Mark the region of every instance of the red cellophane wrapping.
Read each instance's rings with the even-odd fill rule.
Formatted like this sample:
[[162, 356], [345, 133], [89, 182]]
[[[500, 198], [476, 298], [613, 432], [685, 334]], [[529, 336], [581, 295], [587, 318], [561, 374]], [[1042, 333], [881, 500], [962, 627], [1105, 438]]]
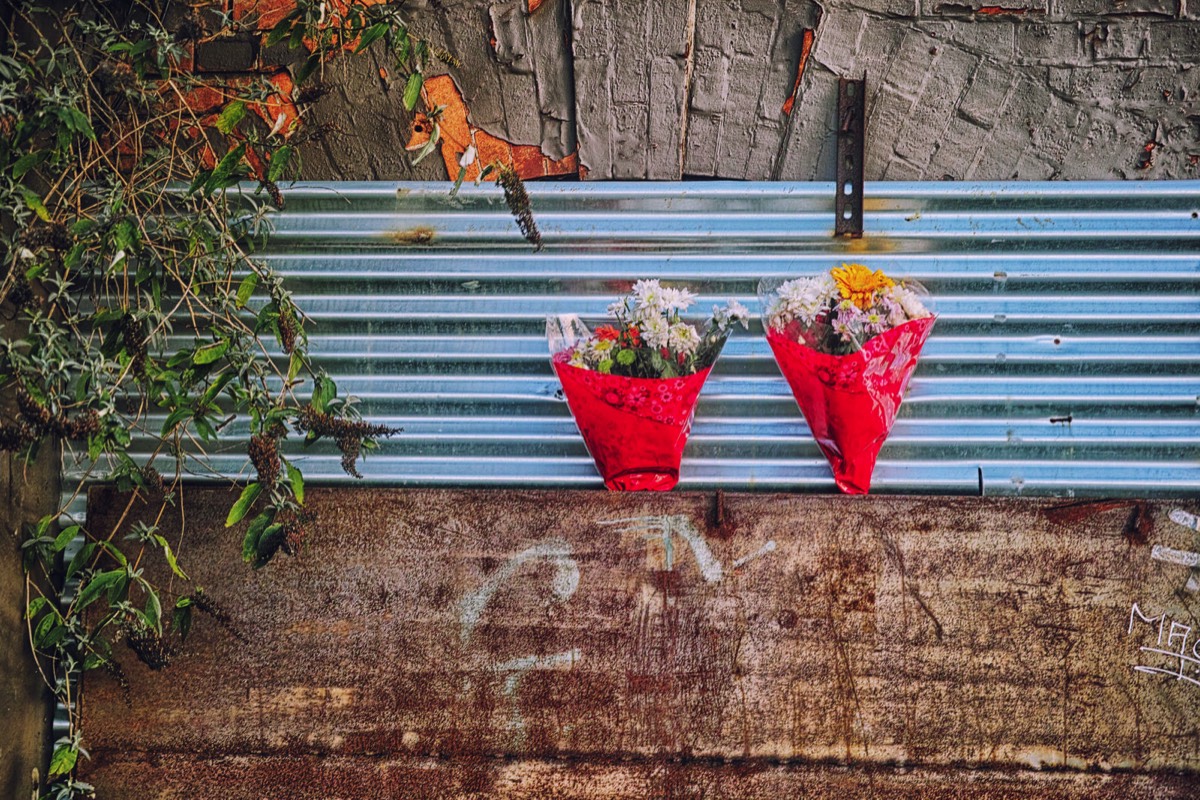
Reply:
[[869, 493], [871, 478], [878, 454], [892, 427], [905, 390], [922, 348], [932, 329], [935, 319], [931, 316], [906, 322], [867, 341], [860, 351], [844, 355], [822, 353], [804, 344], [799, 323], [793, 322], [785, 332], [768, 328], [767, 337], [775, 357], [816, 440], [831, 466], [837, 486], [848, 495]]
[[561, 382], [565, 397], [586, 445], [607, 487], [612, 490], [669, 490], [677, 484], [682, 454], [688, 438], [698, 397], [711, 368], [678, 378], [652, 379], [609, 375], [568, 365], [565, 352], [553, 356], [553, 366]]

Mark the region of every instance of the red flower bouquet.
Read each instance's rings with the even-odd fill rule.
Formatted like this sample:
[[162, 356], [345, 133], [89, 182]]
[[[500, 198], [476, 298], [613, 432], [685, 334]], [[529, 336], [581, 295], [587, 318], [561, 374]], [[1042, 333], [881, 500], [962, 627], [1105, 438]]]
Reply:
[[898, 284], [882, 272], [851, 263], [822, 276], [787, 281], [780, 284], [760, 283], [759, 292], [765, 310], [764, 324], [771, 349], [818, 444], [830, 464], [839, 490], [851, 494], [868, 494], [876, 458], [891, 429], [920, 352], [936, 320], [921, 301], [921, 288], [914, 284]]
[[688, 290], [663, 287], [656, 281], [638, 281], [631, 295], [609, 306], [613, 319], [591, 331], [575, 314], [548, 318], [547, 327], [553, 366], [584, 442], [609, 490], [669, 490], [677, 484], [679, 468], [700, 391], [735, 322], [747, 326], [748, 311], [736, 301], [724, 308], [714, 307], [713, 316], [703, 332], [679, 317], [696, 299]]

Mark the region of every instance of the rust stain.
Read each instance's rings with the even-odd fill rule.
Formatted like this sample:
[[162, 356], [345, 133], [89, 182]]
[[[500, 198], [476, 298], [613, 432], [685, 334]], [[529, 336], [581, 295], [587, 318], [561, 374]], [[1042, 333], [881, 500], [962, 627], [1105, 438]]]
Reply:
[[[460, 159], [470, 146], [475, 145], [476, 155], [474, 162], [466, 167], [464, 181], [477, 181], [483, 168], [493, 164], [513, 167], [522, 179], [575, 174], [579, 173], [577, 155], [573, 153], [560, 160], [550, 159], [538, 146], [514, 144], [470, 124], [468, 108], [454, 80], [447, 74], [426, 79], [423, 90], [427, 106], [432, 108], [443, 107], [438, 121], [441, 138], [441, 154], [450, 180], [458, 177]], [[433, 123], [426, 113], [418, 113], [414, 118], [411, 136], [405, 148], [410, 151], [418, 150], [427, 144], [432, 133]], [[495, 181], [494, 173], [486, 178]]]
[[[979, 798], [1188, 798], [1200, 764], [1191, 739], [1178, 733], [1200, 690], [1175, 677], [1133, 671], [1139, 645], [1154, 646], [1163, 607], [1194, 617], [1200, 596], [1179, 594], [1175, 571], [1148, 570], [1116, 533], [1148, 537], [1150, 520], [1177, 507], [1195, 514], [1196, 502], [1102, 501], [1088, 503], [980, 498], [827, 497], [686, 492], [654, 497], [599, 492], [312, 489], [306, 501], [324, 522], [305, 554], [256, 573], [229, 569], [224, 490], [194, 489], [158, 523], [176, 532], [186, 519], [192, 577], [237, 608], [256, 608], [254, 636], [245, 644], [210, 626], [198, 626], [174, 665], [175, 682], [154, 681], [124, 647], [116, 654], [139, 696], [139, 724], [131, 727], [118, 684], [104, 672], [91, 673], [85, 715], [94, 757], [85, 769], [116, 798], [168, 795], [208, 800], [391, 796], [401, 784], [429, 796], [507, 793], [523, 797], [810, 797], [883, 797], [896, 779], [912, 780], [902, 797], [958, 797], [967, 780]], [[98, 487], [89, 494], [89, 518], [98, 529], [112, 529], [126, 505], [114, 490]], [[650, 536], [628, 520], [684, 518], [696, 538]], [[748, 571], [734, 569], [736, 561], [776, 540], [779, 548]], [[1007, 777], [1029, 766], [1055, 767], [1024, 789]], [[155, 520], [155, 507], [137, 508], [123, 524]], [[1151, 621], [1129, 633], [1131, 602]], [[736, 534], [720, 540], [712, 528], [738, 521]], [[464, 639], [467, 611], [478, 624]], [[751, 790], [741, 781], [774, 780]]]
[[412, 245], [426, 244], [432, 241], [435, 237], [435, 233], [434, 229], [424, 226], [420, 226], [409, 230], [397, 231], [389, 232], [385, 234], [388, 239], [397, 244]]
[[734, 536], [739, 528], [730, 510], [726, 506], [724, 490], [718, 489], [714, 495], [712, 512], [710, 520], [709, 531], [716, 539], [728, 539]]
[[1141, 546], [1147, 544], [1154, 530], [1153, 518], [1148, 507], [1144, 502], [1139, 501], [1134, 503], [1129, 516], [1123, 529], [1123, 535], [1127, 542], [1134, 546]]
[[527, 13], [531, 14], [535, 13], [542, 4], [543, 4], [544, 0], [528, 0], [528, 9]]
[[791, 92], [782, 106], [782, 113], [787, 116], [792, 112], [815, 38], [815, 31], [811, 29], [805, 29], [802, 34], [801, 50], [794, 84]]

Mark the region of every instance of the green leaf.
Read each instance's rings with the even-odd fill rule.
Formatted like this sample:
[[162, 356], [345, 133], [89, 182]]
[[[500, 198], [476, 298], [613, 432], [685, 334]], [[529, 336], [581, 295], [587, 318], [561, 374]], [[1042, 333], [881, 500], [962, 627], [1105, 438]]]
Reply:
[[49, 772], [50, 777], [67, 774], [74, 768], [78, 757], [78, 750], [74, 748], [71, 744], [59, 744], [54, 751], [50, 765]]
[[86, 115], [74, 107], [66, 107], [64, 120], [70, 129], [78, 133], [82, 134], [87, 138], [94, 141], [96, 136]]
[[458, 173], [453, 186], [450, 192], [450, 196], [456, 196], [460, 189], [464, 181], [466, 173], [466, 167], [460, 165]]
[[320, 66], [322, 58], [320, 51], [318, 51], [309, 56], [296, 72], [294, 80], [296, 85], [303, 84], [317, 69]]
[[179, 408], [172, 412], [165, 421], [160, 435], [165, 437], [179, 424], [184, 420], [192, 416], [194, 412], [189, 408]]
[[[190, 598], [181, 598], [177, 603], [173, 613], [172, 626], [179, 634], [181, 641], [186, 640], [191, 627], [193, 616], [193, 608]], [[180, 604], [187, 602], [184, 606]]]
[[358, 44], [355, 48], [354, 53], [360, 53], [388, 32], [389, 27], [386, 22], [379, 22], [374, 25], [363, 33]]
[[213, 363], [223, 356], [231, 343], [227, 340], [223, 340], [198, 348], [192, 356], [192, 360], [195, 365], [204, 365]]
[[130, 581], [129, 575], [127, 571], [123, 571], [117, 576], [109, 587], [108, 592], [108, 599], [110, 606], [116, 605], [122, 601], [128, 599], [128, 592]]
[[33, 619], [37, 614], [48, 602], [47, 598], [43, 597], [37, 597], [30, 601], [26, 611], [26, 619]]
[[22, 186], [20, 189], [23, 195], [26, 206], [38, 216], [42, 221], [49, 222], [51, 219], [50, 215], [41, 198], [38, 194]]
[[207, 419], [201, 416], [195, 416], [193, 421], [197, 433], [203, 441], [208, 442], [215, 441], [218, 437], [217, 431]]
[[227, 152], [218, 163], [205, 183], [204, 188], [206, 193], [211, 193], [218, 190], [226, 188], [236, 182], [246, 150], [246, 143], [242, 142]]
[[35, 151], [24, 155], [17, 160], [13, 166], [12, 171], [12, 177], [16, 180], [20, 180], [28, 171], [39, 163], [43, 157], [42, 151]]
[[88, 218], [81, 218], [74, 223], [71, 227], [71, 233], [78, 238], [89, 234], [97, 227], [96, 221]]
[[162, 609], [160, 600], [156, 592], [147, 590], [147, 595], [145, 612], [155, 631], [161, 634], [161, 625]]
[[266, 46], [271, 47], [287, 38], [299, 16], [301, 9], [297, 8], [280, 20], [269, 33], [266, 39]]
[[258, 285], [259, 281], [257, 273], [252, 272], [240, 282], [236, 295], [236, 304], [237, 308], [244, 308]]
[[45, 639], [54, 625], [58, 624], [58, 620], [57, 615], [51, 613], [43, 616], [33, 632], [33, 638], [34, 646], [42, 649]]
[[303, 358], [298, 350], [292, 353], [290, 358], [287, 379], [289, 383], [295, 379], [303, 366]]
[[93, 602], [103, 591], [111, 586], [120, 578], [126, 575], [124, 568], [97, 573], [80, 591], [73, 605], [76, 611], [81, 611]]
[[114, 544], [110, 542], [104, 541], [99, 543], [101, 547], [123, 567], [128, 565], [128, 560], [124, 553]]
[[304, 505], [304, 481], [303, 476], [300, 470], [289, 463], [287, 466], [287, 471], [292, 490], [298, 504]]
[[410, 111], [415, 109], [423, 83], [423, 79], [420, 73], [414, 72], [408, 76], [405, 88], [403, 98], [404, 107]]
[[241, 100], [234, 100], [225, 107], [217, 118], [215, 125], [219, 132], [228, 136], [246, 115], [247, 111], [245, 102]]
[[267, 181], [277, 181], [282, 177], [295, 148], [289, 145], [284, 145], [274, 152], [271, 157], [267, 177]]
[[268, 509], [254, 518], [248, 528], [243, 541], [242, 554], [244, 561], [248, 563], [256, 556], [259, 540], [263, 532], [273, 520], [275, 513], [274, 509]]
[[76, 525], [72, 525], [61, 531], [55, 540], [53, 548], [55, 552], [60, 552], [79, 534], [80, 526]]
[[320, 412], [326, 412], [329, 402], [336, 398], [337, 394], [336, 384], [326, 376], [322, 375], [316, 378], [311, 400], [311, 404], [314, 409]]
[[247, 485], [243, 490], [240, 496], [231, 509], [227, 517], [225, 527], [231, 527], [244, 518], [262, 491], [261, 484], [254, 482]]
[[154, 537], [163, 549], [165, 558], [174, 574], [184, 580], [190, 580], [179, 566], [174, 552], [166, 538], [161, 535], [156, 534]]
[[231, 371], [227, 371], [220, 374], [205, 391], [199, 400], [198, 407], [205, 410], [209, 410], [209, 407], [220, 393], [229, 383], [233, 378], [235, 374]]
[[81, 547], [72, 560], [65, 573], [64, 582], [69, 581], [91, 558], [97, 546], [95, 542], [89, 542]]
[[434, 122], [428, 139], [412, 158], [410, 162], [414, 165], [419, 163], [428, 156], [438, 149], [441, 137], [440, 126], [439, 122]]
[[256, 559], [253, 565], [254, 569], [258, 569], [267, 564], [273, 557], [283, 543], [284, 539], [284, 532], [283, 525], [277, 523], [269, 526], [262, 533], [257, 545]]

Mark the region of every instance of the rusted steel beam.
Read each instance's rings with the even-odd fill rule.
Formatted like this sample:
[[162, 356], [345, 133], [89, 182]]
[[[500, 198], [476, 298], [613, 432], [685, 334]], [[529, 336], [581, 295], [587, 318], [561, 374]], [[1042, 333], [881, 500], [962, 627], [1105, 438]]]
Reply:
[[[392, 800], [431, 800], [435, 798], [501, 797], [513, 800], [629, 800], [718, 797], [727, 800], [779, 800], [786, 797], [807, 800], [964, 800], [1166, 800], [1195, 797], [1193, 776], [1018, 771], [779, 764], [711, 761], [531, 759], [482, 758], [453, 760], [415, 757], [279, 756], [231, 756], [209, 759], [173, 754], [152, 759], [106, 754], [93, 773], [106, 798], [137, 800], [167, 796], [253, 800], [282, 797], [288, 800], [360, 800], [377, 797]], [[154, 794], [156, 787], [183, 787], [179, 795]]]
[[[191, 757], [198, 777], [248, 752], [247, 770], [265, 769], [257, 759], [333, 757], [329, 769], [351, 769], [341, 758], [369, 757], [372, 771], [391, 758], [439, 765], [447, 781], [481, 759], [563, 759], [609, 769], [621, 797], [624, 759], [687, 765], [701, 788], [708, 774], [771, 773], [773, 763], [837, 763], [1007, 770], [1026, 768], [1200, 772], [1200, 650], [1189, 568], [1161, 554], [1194, 550], [1194, 531], [1170, 518], [1200, 512], [1197, 501], [1076, 503], [992, 499], [741, 495], [623, 495], [594, 492], [311, 490], [308, 502], [324, 525], [302, 554], [256, 573], [233, 568], [240, 536], [223, 529], [226, 491], [187, 491], [185, 558], [194, 581], [234, 612], [250, 644], [241, 644], [214, 626], [199, 624], [168, 681], [151, 681], [129, 653], [121, 654], [136, 700], [131, 712], [107, 675], [90, 676], [85, 714], [96, 771], [110, 773], [119, 786], [175, 785]], [[95, 489], [89, 504], [89, 522], [102, 531], [122, 505], [110, 490]], [[1159, 796], [1176, 796], [1177, 778], [1141, 777]], [[1080, 796], [1095, 796], [1108, 777], [1076, 775]], [[166, 517], [162, 530], [176, 540], [179, 520]], [[1024, 797], [1020, 787], [978, 796]], [[499, 776], [519, 766], [500, 764], [486, 771]], [[954, 781], [979, 780], [964, 770]]]

